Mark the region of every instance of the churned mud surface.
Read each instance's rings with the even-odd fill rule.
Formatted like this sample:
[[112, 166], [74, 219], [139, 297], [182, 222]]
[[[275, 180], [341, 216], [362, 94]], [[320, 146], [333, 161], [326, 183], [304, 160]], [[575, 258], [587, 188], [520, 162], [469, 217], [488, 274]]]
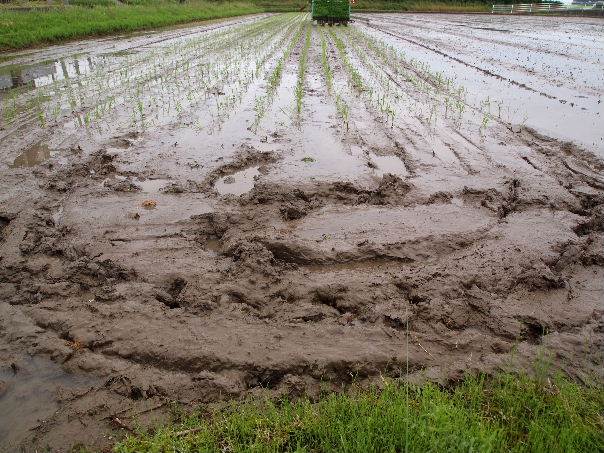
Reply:
[[250, 17], [189, 29], [83, 42], [15, 54], [0, 64], [2, 116], [0, 143], [0, 450], [66, 450], [81, 443], [103, 450], [138, 424], [149, 426], [164, 418], [174, 400], [185, 407], [260, 394], [315, 397], [321, 390], [338, 389], [350, 382], [377, 383], [384, 376], [454, 382], [466, 372], [524, 368], [538, 356], [551, 355], [554, 365], [581, 380], [604, 380], [604, 168], [602, 136], [604, 43], [601, 19], [435, 15], [360, 15], [350, 27], [316, 27], [303, 14]]

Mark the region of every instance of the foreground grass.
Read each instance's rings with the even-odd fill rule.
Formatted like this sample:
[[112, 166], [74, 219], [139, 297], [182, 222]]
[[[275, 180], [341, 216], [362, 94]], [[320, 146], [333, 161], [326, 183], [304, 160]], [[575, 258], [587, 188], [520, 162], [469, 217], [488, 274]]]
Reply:
[[[22, 2], [0, 3], [0, 50], [24, 48], [42, 44], [50, 44], [83, 37], [107, 35], [204, 20], [232, 17], [240, 15], [264, 12], [274, 12], [297, 11], [308, 8], [308, 2], [304, 0], [251, 0], [229, 1], [190, 0], [182, 4], [175, 0], [71, 0], [69, 6], [63, 6], [56, 0], [54, 7], [42, 2]], [[431, 1], [415, 0], [365, 0], [356, 4], [353, 11], [419, 11], [446, 12], [470, 12], [487, 11], [489, 7], [486, 3], [474, 2]]]
[[115, 453], [154, 452], [198, 452], [231, 451], [278, 452], [284, 451], [349, 452], [407, 451], [412, 452], [592, 452], [604, 452], [604, 395], [602, 387], [584, 387], [563, 379], [541, 381], [524, 376], [504, 374], [491, 378], [468, 378], [453, 390], [444, 390], [432, 384], [407, 387], [390, 384], [380, 391], [362, 391], [340, 395], [332, 394], [314, 404], [307, 401], [259, 404], [250, 402], [201, 417], [193, 415], [180, 422], [147, 433], [143, 432], [129, 437], [115, 447]]

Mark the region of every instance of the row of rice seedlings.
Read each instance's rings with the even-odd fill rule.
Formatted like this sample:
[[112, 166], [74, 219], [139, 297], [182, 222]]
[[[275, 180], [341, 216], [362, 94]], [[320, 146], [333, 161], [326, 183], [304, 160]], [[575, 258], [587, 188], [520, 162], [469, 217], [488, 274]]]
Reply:
[[[384, 118], [385, 123], [389, 123], [391, 127], [394, 127], [394, 119], [396, 115], [394, 104], [400, 101], [404, 94], [401, 90], [397, 90], [397, 86], [391, 83], [391, 80], [381, 71], [377, 67], [373, 59], [367, 55], [354, 39], [347, 39], [348, 44], [363, 67], [375, 81], [376, 78], [379, 83], [366, 84], [367, 88], [363, 93], [368, 99], [368, 100]], [[359, 70], [357, 72], [361, 78]], [[349, 36], [345, 35], [346, 39]]]
[[364, 87], [364, 84], [361, 76], [354, 66], [351, 63], [346, 52], [346, 47], [343, 41], [336, 35], [332, 29], [330, 29], [329, 32], [334, 43], [338, 51], [340, 58], [343, 63], [345, 68], [349, 75], [353, 86], [358, 92], [363, 91]]
[[[267, 29], [262, 37], [263, 41], [245, 40], [245, 44], [232, 47], [228, 57], [233, 61], [229, 62], [214, 83], [208, 83], [208, 77], [203, 77], [196, 81], [191, 81], [181, 76], [175, 80], [180, 80], [186, 94], [186, 99], [191, 101], [191, 93], [187, 88], [201, 82], [204, 86], [205, 98], [212, 97], [215, 105], [215, 116], [210, 109], [213, 124], [220, 124], [239, 101], [249, 85], [257, 75], [257, 70], [260, 66], [262, 58], [256, 58], [256, 68], [252, 71], [248, 56], [253, 55], [263, 57], [262, 52], [252, 52], [253, 49], [264, 49], [274, 38], [274, 27]], [[228, 86], [229, 93], [220, 93], [217, 87], [219, 83]], [[182, 106], [177, 102], [176, 109], [179, 115], [182, 110]]]
[[255, 98], [255, 118], [252, 129], [256, 130], [270, 105], [281, 82], [284, 65], [285, 65], [294, 49], [299, 42], [305, 29], [305, 25], [308, 21], [308, 17], [306, 14], [303, 20], [301, 20], [295, 33], [284, 50], [281, 56], [276, 63], [272, 71], [268, 74], [267, 81], [267, 88], [265, 94]]
[[331, 94], [333, 89], [333, 72], [330, 66], [328, 57], [327, 53], [328, 47], [324, 32], [322, 27], [321, 30], [321, 49], [322, 47], [321, 56], [321, 61], [324, 72], [326, 83], [328, 93]]
[[[423, 79], [416, 79], [416, 83], [410, 83], [419, 93], [424, 93], [426, 101], [422, 102], [416, 97], [408, 96], [408, 90], [402, 90], [402, 86], [414, 80], [413, 73], [406, 71], [404, 65], [393, 68], [394, 75], [385, 69], [393, 64], [384, 59], [385, 52], [381, 52], [382, 58], [372, 51], [370, 45], [362, 45], [363, 41], [357, 36], [348, 36], [356, 53], [365, 66], [372, 71], [372, 76], [377, 79], [382, 87], [381, 97], [378, 93], [378, 104], [380, 111], [386, 115], [386, 119], [393, 128], [394, 124], [394, 118], [398, 108], [416, 115], [419, 120], [427, 125], [431, 134], [436, 123], [438, 110], [437, 106], [440, 101], [435, 91], [431, 90], [429, 84], [421, 81]], [[403, 81], [398, 81], [401, 67], [403, 71]], [[378, 60], [383, 64], [377, 64]], [[388, 101], [384, 100], [388, 97]]]
[[333, 82], [333, 71], [329, 62], [328, 49], [328, 43], [323, 28], [321, 28], [321, 45], [322, 49], [321, 54], [321, 62], [328, 92], [330, 95], [334, 95], [337, 113], [343, 121], [347, 132], [349, 131], [349, 124], [350, 108], [343, 97], [335, 88]]
[[[366, 82], [360, 71], [350, 57], [347, 44], [339, 35], [340, 31], [335, 32], [330, 30], [330, 36], [334, 45], [337, 50], [339, 58], [348, 77], [351, 86], [357, 92], [386, 117], [386, 122], [390, 121], [393, 125], [395, 111], [387, 101], [389, 99], [386, 93], [382, 93], [372, 84]], [[349, 129], [349, 123], [350, 109], [348, 105], [345, 101], [342, 93], [337, 93], [335, 97], [337, 113], [343, 118], [347, 132]], [[361, 54], [360, 58], [361, 60], [365, 57]]]
[[[273, 32], [276, 27], [281, 28], [281, 24], [291, 25], [294, 18], [286, 16], [287, 21], [280, 20], [280, 24], [272, 24], [263, 35], [263, 42], [244, 39], [245, 44], [232, 46], [230, 54], [234, 54], [237, 61], [234, 69], [227, 67], [220, 78], [220, 82], [208, 83], [208, 78], [204, 77], [195, 83], [185, 80], [183, 84], [185, 88], [197, 83], [202, 85], [207, 98], [207, 93], [211, 93], [214, 101], [213, 106], [209, 111], [211, 118], [211, 127], [219, 127], [222, 122], [240, 101], [250, 84], [259, 74], [260, 70], [277, 47], [275, 39], [280, 35]], [[220, 83], [228, 93], [220, 93], [217, 88]], [[255, 65], [248, 60], [251, 55], [256, 57]], [[191, 95], [189, 91], [187, 98]], [[197, 124], [199, 127], [200, 120]]]
[[306, 27], [306, 33], [305, 42], [300, 56], [298, 70], [298, 75], [297, 82], [295, 90], [296, 102], [296, 110], [299, 115], [302, 109], [302, 101], [304, 93], [304, 82], [307, 69], [308, 54], [311, 42], [311, 33], [312, 29], [309, 22]]
[[[255, 64], [248, 62], [244, 62], [242, 70], [231, 77], [226, 84], [225, 93], [215, 96], [215, 116], [212, 109], [210, 111], [212, 118], [212, 127], [220, 127], [220, 125], [229, 115], [240, 101], [251, 83], [258, 75], [260, 70], [268, 58], [275, 51], [275, 45], [267, 47], [265, 43], [259, 45], [260, 48], [268, 49], [268, 51], [257, 53], [252, 52], [246, 47], [240, 46], [238, 54], [255, 55], [256, 59]], [[274, 33], [270, 33], [269, 41], [274, 39]], [[228, 81], [222, 80], [223, 83]]]
[[[238, 91], [236, 96], [227, 97], [226, 100], [235, 100], [240, 101], [244, 92], [246, 93], [249, 83], [259, 77], [260, 77], [261, 71], [264, 67], [269, 59], [274, 55], [277, 50], [282, 48], [284, 44], [288, 39], [296, 28], [298, 22], [295, 20], [290, 22], [285, 32], [280, 39], [274, 40], [268, 51], [256, 60], [253, 71], [249, 75], [250, 77], [246, 79], [243, 85], [244, 89]], [[240, 81], [236, 79], [230, 86], [233, 87], [233, 86], [237, 87]], [[256, 98], [254, 102], [258, 102]]]
[[[89, 74], [86, 78], [80, 77], [75, 81], [73, 81], [69, 78], [63, 81], [53, 84], [46, 88], [39, 88], [34, 91], [36, 92], [50, 90], [48, 93], [52, 99], [57, 100], [60, 98], [61, 90], [61, 85], [77, 84], [79, 91], [85, 94], [82, 98], [90, 98], [90, 93], [84, 93], [88, 80], [96, 79], [97, 83], [100, 79], [100, 77], [94, 77], [94, 74]], [[100, 64], [97, 70], [105, 73], [105, 78], [107, 78], [107, 74], [106, 65]], [[71, 107], [75, 109], [74, 99], [71, 99]], [[27, 98], [25, 97], [20, 101], [25, 104], [27, 103]], [[57, 113], [57, 108], [53, 107], [52, 111]], [[98, 91], [100, 92], [104, 87], [99, 86]]]

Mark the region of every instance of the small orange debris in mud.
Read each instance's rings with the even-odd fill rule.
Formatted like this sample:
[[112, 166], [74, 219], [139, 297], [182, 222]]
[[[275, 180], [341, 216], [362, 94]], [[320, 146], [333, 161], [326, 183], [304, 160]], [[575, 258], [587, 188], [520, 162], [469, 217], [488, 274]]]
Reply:
[[81, 350], [85, 348], [85, 346], [82, 342], [78, 340], [74, 340], [69, 342], [69, 346], [72, 350], [77, 351]]
[[146, 200], [142, 202], [141, 206], [146, 209], [155, 209], [157, 205], [157, 201], [153, 200]]

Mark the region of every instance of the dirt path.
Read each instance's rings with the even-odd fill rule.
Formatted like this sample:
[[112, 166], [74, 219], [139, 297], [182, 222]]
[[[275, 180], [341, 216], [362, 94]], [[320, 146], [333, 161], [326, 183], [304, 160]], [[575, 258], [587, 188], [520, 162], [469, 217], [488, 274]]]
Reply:
[[[79, 442], [105, 449], [137, 423], [149, 424], [168, 416], [171, 400], [186, 405], [262, 394], [299, 396], [355, 381], [378, 382], [384, 376], [454, 382], [466, 372], [524, 368], [537, 357], [551, 355], [554, 365], [579, 379], [603, 379], [604, 165], [598, 130], [542, 127], [543, 120], [597, 122], [601, 114], [602, 74], [603, 40], [583, 31], [576, 20], [531, 18], [531, 33], [517, 32], [525, 18], [469, 16], [362, 15], [352, 27], [318, 28], [300, 14], [233, 20], [226, 26], [166, 32], [124, 40], [85, 42], [18, 56], [0, 67], [11, 75], [2, 92], [0, 166], [0, 449], [11, 452], [21, 444], [28, 451], [47, 446], [62, 452]], [[546, 77], [546, 66], [572, 64], [583, 72], [583, 81]], [[535, 35], [555, 23], [555, 37], [571, 36], [570, 43], [543, 47]], [[515, 119], [524, 105], [531, 116], [524, 122]], [[521, 52], [542, 69], [530, 69]], [[588, 36], [592, 46], [573, 45]], [[504, 57], [511, 46], [519, 59]], [[295, 108], [302, 87], [301, 113]], [[299, 68], [307, 54], [306, 71]]]

